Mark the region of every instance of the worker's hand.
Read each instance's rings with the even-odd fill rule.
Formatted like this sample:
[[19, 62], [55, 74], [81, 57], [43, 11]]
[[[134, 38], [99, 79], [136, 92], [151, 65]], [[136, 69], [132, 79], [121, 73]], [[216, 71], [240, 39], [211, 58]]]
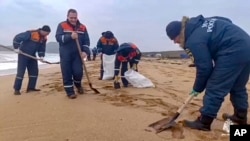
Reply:
[[114, 76], [114, 81], [117, 82], [119, 81], [119, 77], [117, 76], [118, 75]]
[[84, 52], [81, 53], [81, 58], [83, 59], [87, 57], [87, 54]]
[[14, 52], [19, 53], [19, 49], [14, 49]]
[[114, 83], [114, 88], [116, 89], [120, 89], [121, 87], [119, 81], [119, 77], [117, 76], [115, 76], [115, 79], [113, 85]]
[[137, 64], [133, 64], [132, 69], [136, 71], [137, 69]]
[[71, 38], [73, 39], [77, 39], [78, 37], [78, 33], [74, 32], [71, 34]]
[[43, 63], [45, 63], [44, 58], [45, 57], [39, 57], [39, 61]]
[[192, 90], [190, 93], [190, 95], [192, 95], [196, 97], [197, 96], [201, 93], [199, 92], [194, 91], [196, 90]]

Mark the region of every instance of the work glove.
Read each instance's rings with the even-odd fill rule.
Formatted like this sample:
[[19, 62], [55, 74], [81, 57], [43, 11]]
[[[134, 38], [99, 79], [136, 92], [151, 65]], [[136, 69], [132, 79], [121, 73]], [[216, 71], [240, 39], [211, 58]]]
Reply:
[[119, 81], [119, 77], [117, 76], [115, 76], [115, 79], [113, 85], [114, 83], [114, 88], [116, 89], [120, 89], [121, 87]]
[[87, 56], [87, 55], [84, 51], [83, 53], [82, 51], [81, 56], [84, 61], [84, 58], [88, 57]]
[[44, 60], [44, 57], [39, 57], [40, 60]]
[[78, 37], [78, 33], [74, 32], [71, 34], [71, 38], [73, 39], [77, 39]]
[[39, 61], [43, 63], [45, 62], [44, 59], [44, 57], [39, 57]]
[[119, 78], [116, 74], [116, 76], [114, 76], [114, 80], [115, 82], [119, 82]]
[[201, 93], [199, 92], [194, 91], [196, 90], [192, 90], [190, 93], [190, 95], [192, 95], [196, 97], [197, 96]]
[[19, 49], [14, 49], [14, 52], [19, 53]]
[[137, 64], [133, 64], [132, 69], [136, 71], [137, 69]]

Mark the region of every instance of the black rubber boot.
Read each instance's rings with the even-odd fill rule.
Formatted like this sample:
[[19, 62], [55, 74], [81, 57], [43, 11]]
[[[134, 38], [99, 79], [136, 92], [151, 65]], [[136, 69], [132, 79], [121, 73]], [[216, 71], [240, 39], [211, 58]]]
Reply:
[[73, 93], [74, 94], [67, 94], [67, 95], [69, 99], [73, 99], [77, 98], [77, 95]]
[[223, 113], [222, 118], [225, 120], [229, 119], [233, 121], [235, 123], [240, 124], [238, 125], [243, 125], [247, 124], [247, 110], [234, 110], [234, 114], [232, 115], [231, 115], [227, 113]]
[[32, 92], [36, 92], [40, 91], [40, 89], [32, 88], [27, 88], [27, 92], [26, 90], [27, 93]]
[[83, 87], [77, 87], [77, 92], [80, 94], [84, 94], [84, 90]]
[[121, 82], [116, 82], [116, 80], [113, 84], [115, 89], [120, 89], [121, 88], [120, 83]]
[[21, 95], [21, 94], [19, 90], [15, 90], [14, 93], [14, 95]]
[[203, 115], [199, 117], [194, 121], [192, 121], [184, 120], [183, 123], [185, 127], [190, 127], [188, 128], [194, 129], [206, 131], [210, 131], [211, 129], [211, 125], [214, 119], [214, 118], [206, 116], [203, 116]]

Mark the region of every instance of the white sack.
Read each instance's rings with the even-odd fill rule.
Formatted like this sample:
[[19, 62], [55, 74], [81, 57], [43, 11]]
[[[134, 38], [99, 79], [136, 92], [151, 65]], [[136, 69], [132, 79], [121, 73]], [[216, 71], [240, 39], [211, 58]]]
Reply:
[[151, 87], [155, 87], [155, 86], [151, 81], [151, 80], [147, 78], [138, 72], [135, 71], [131, 69], [129, 69], [129, 70], [125, 72], [124, 76], [130, 84], [132, 84], [133, 87], [142, 88]]
[[115, 61], [116, 57], [115, 59], [116, 55], [115, 54], [113, 55], [109, 55], [103, 54], [102, 58], [103, 60], [103, 69], [104, 71], [102, 80], [108, 80], [113, 79], [114, 75]]

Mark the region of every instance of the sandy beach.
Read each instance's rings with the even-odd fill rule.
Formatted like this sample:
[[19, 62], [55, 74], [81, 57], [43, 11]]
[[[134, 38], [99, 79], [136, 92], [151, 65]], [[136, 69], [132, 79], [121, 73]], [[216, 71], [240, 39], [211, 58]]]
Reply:
[[[85, 76], [83, 84], [86, 91], [84, 95], [78, 95], [77, 99], [68, 99], [63, 89], [62, 79], [59, 65], [53, 65], [52, 67], [40, 70], [37, 87], [43, 91], [30, 93], [25, 92], [27, 84], [27, 71], [24, 79], [20, 96], [13, 95], [13, 83], [16, 75], [1, 76], [0, 95], [0, 141], [164, 141], [169, 140], [173, 141], [177, 140], [190, 141], [229, 141], [229, 136], [220, 136], [224, 133], [222, 129], [224, 123], [221, 117], [222, 113], [227, 112], [232, 113], [233, 109], [227, 96], [218, 114], [218, 118], [214, 120], [211, 132], [198, 131], [182, 127], [183, 133], [182, 137], [173, 135], [174, 130], [168, 130], [158, 134], [144, 130], [149, 124], [167, 116], [171, 116], [180, 107], [187, 97], [192, 87], [195, 76], [195, 68], [188, 67], [190, 60], [160, 60], [145, 58], [139, 63], [139, 72], [150, 79], [156, 86], [155, 88], [145, 88], [143, 89], [130, 87], [117, 90], [113, 90], [113, 81], [98, 80], [100, 60], [86, 62], [88, 71], [94, 87], [102, 93], [98, 95], [93, 92], [89, 87]], [[203, 93], [196, 98], [193, 99], [180, 116], [177, 121], [185, 119], [194, 120], [199, 114], [199, 109], [202, 104], [202, 99]], [[250, 94], [250, 84], [248, 84], [248, 91]], [[250, 123], [250, 117], [248, 113], [248, 123]]]

